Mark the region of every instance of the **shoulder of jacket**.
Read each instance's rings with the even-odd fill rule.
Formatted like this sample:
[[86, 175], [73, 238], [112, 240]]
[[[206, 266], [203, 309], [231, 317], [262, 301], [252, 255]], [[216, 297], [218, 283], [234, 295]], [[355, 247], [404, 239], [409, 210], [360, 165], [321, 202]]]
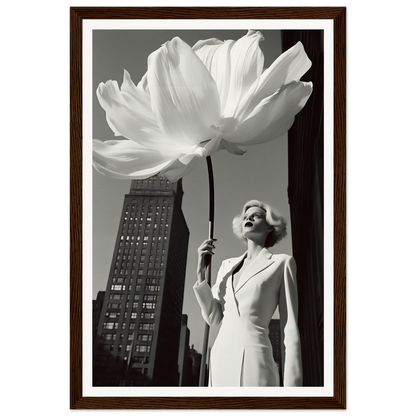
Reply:
[[275, 260], [282, 259], [280, 260], [286, 261], [291, 259], [294, 258], [290, 255], [282, 253], [278, 254], [272, 254], [272, 258]]
[[276, 262], [287, 264], [292, 263], [296, 264], [296, 262], [293, 256], [287, 254], [281, 253], [283, 254], [274, 254], [272, 255], [272, 259]]

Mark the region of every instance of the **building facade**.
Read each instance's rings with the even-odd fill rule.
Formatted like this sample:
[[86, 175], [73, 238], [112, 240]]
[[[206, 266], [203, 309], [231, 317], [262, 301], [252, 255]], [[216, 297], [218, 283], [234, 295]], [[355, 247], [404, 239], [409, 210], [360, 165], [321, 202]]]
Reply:
[[323, 130], [324, 105], [323, 100], [323, 63], [324, 55], [322, 30], [283, 30], [282, 35], [282, 48], [284, 52], [299, 41], [303, 43], [306, 52], [312, 62], [312, 67], [301, 79], [313, 82], [313, 93], [303, 109], [296, 117], [295, 122], [288, 133], [288, 157], [289, 167], [288, 172], [289, 180], [288, 193], [291, 217], [293, 255], [297, 264], [297, 280], [299, 299], [299, 328], [302, 346], [303, 380], [304, 386], [323, 386], [324, 380], [323, 356], [324, 352], [324, 309], [323, 288], [324, 280], [323, 221], [324, 217], [323, 194], [324, 153]]
[[93, 374], [93, 385], [98, 386], [179, 386], [178, 357], [182, 316], [182, 311], [189, 232], [181, 207], [183, 194], [181, 181], [173, 183], [159, 176], [143, 180], [132, 180], [130, 191], [125, 197], [108, 280], [97, 330], [97, 335], [94, 349]]

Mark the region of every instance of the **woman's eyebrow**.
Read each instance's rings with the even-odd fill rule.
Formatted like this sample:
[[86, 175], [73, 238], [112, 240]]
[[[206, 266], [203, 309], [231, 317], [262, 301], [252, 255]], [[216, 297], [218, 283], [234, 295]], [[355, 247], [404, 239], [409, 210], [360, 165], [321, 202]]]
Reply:
[[[255, 215], [261, 215], [262, 212], [260, 211], [255, 211], [257, 212], [252, 212], [254, 213], [250, 214], [250, 216]], [[247, 218], [248, 215], [246, 214], [244, 214], [243, 219]]]

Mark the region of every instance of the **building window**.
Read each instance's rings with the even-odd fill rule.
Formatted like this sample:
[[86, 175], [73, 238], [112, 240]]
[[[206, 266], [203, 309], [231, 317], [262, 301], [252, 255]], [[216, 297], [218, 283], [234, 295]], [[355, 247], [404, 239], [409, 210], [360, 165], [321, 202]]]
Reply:
[[153, 323], [140, 323], [139, 326], [139, 330], [154, 330], [155, 326], [155, 324]]
[[111, 290], [118, 291], [125, 290], [125, 285], [111, 285]]
[[131, 312], [131, 319], [136, 319], [137, 317], [137, 312], [133, 312], [132, 314]]
[[155, 314], [150, 312], [141, 312], [140, 318], [143, 319], [154, 319]]
[[120, 309], [121, 307], [121, 303], [108, 303], [107, 306], [108, 309]]
[[152, 334], [140, 334], [137, 336], [137, 340], [139, 341], [150, 342], [152, 341]]
[[158, 296], [156, 295], [144, 295], [144, 300], [151, 301], [157, 301]]
[[116, 338], [116, 334], [114, 333], [105, 333], [101, 334], [101, 339], [108, 340], [115, 340]]
[[160, 285], [146, 285], [145, 288], [146, 291], [160, 291]]
[[149, 357], [147, 356], [137, 356], [133, 357], [133, 362], [138, 363], [148, 364], [149, 362]]
[[120, 313], [119, 312], [115, 313], [117, 312], [106, 312], [105, 316], [111, 319], [119, 318], [120, 317]]
[[137, 353], [138, 352], [150, 352], [150, 348], [152, 348], [148, 345], [138, 345], [135, 348]]

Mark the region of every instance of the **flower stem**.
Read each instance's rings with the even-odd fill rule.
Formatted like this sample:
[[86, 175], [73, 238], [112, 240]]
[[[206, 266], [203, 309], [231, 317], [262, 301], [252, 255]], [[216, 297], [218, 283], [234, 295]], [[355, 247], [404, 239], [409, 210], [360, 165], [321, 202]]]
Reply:
[[[206, 156], [208, 172], [209, 182], [209, 238], [213, 240], [214, 224], [214, 186], [213, 171], [211, 157]], [[208, 345], [209, 335], [209, 330], [210, 328], [208, 324], [205, 324], [203, 344], [202, 350], [202, 354], [199, 379], [199, 386], [205, 386], [205, 369]], [[211, 264], [212, 256], [208, 255], [210, 256], [205, 256], [206, 262], [206, 270], [205, 279], [209, 286], [211, 286]]]
[[214, 201], [215, 203], [214, 196], [214, 185], [213, 170], [212, 165], [211, 158], [212, 157], [208, 156], [206, 158], [207, 162], [209, 181], [209, 238], [213, 239], [214, 223], [214, 208], [215, 206]]

